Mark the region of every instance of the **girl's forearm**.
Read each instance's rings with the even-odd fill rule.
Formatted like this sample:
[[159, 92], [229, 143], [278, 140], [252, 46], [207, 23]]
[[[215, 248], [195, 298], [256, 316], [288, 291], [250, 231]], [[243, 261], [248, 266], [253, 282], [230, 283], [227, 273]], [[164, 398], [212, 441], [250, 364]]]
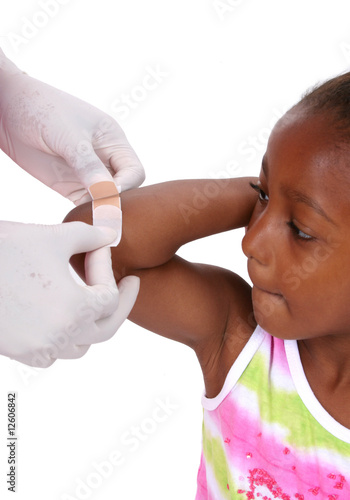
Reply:
[[[173, 181], [132, 190], [122, 193], [123, 231], [121, 242], [113, 251], [113, 265], [118, 275], [130, 274], [134, 269], [141, 269], [159, 266], [169, 261], [181, 246], [191, 241], [217, 233], [226, 231], [247, 225], [257, 199], [257, 195], [248, 183], [255, 178], [239, 178], [235, 179], [205, 180], [191, 180]], [[91, 224], [91, 204], [76, 207], [66, 218], [65, 221], [82, 220]]]

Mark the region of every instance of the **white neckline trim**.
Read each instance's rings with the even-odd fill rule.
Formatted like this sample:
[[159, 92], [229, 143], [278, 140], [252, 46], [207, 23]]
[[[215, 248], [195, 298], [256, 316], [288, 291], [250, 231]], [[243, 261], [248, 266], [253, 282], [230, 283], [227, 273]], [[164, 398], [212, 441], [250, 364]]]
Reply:
[[331, 416], [320, 403], [317, 399], [310, 386], [307, 379], [302, 365], [298, 345], [296, 340], [285, 340], [284, 342], [289, 368], [294, 384], [299, 395], [307, 409], [318, 422], [322, 426], [335, 437], [347, 443], [350, 443], [350, 429], [346, 428]]
[[207, 398], [204, 391], [202, 398], [202, 405], [205, 410], [213, 411], [218, 407], [236, 384], [247, 367], [249, 363], [260, 346], [266, 335], [266, 332], [262, 330], [260, 326], [258, 325], [230, 369], [227, 375], [223, 386], [219, 394], [213, 398]]

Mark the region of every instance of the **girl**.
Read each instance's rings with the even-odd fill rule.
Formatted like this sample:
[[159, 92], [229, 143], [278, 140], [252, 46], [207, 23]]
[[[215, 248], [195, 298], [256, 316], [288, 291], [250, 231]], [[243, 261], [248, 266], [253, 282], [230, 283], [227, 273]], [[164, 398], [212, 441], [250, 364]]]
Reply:
[[[129, 318], [147, 329], [183, 343], [194, 349], [202, 369], [205, 383], [202, 457], [198, 474], [197, 500], [212, 499], [303, 499], [348, 500], [350, 496], [350, 262], [349, 254], [350, 242], [350, 72], [331, 80], [311, 91], [278, 122], [271, 134], [258, 180], [245, 178], [214, 181], [175, 181], [123, 193], [123, 237], [118, 247], [112, 249], [113, 268], [117, 279], [132, 274], [141, 277], [141, 287], [137, 301]], [[253, 288], [233, 272], [217, 267], [186, 262], [175, 254], [180, 246], [198, 238], [244, 226], [248, 229], [242, 243]], [[75, 208], [65, 221], [81, 220], [91, 224], [91, 206], [86, 205]], [[84, 279], [84, 254], [71, 259], [75, 268]]]

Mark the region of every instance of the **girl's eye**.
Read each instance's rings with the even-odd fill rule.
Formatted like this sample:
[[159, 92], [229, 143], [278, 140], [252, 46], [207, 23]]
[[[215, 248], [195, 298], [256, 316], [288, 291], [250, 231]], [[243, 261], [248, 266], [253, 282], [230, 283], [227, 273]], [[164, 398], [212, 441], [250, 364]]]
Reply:
[[304, 241], [309, 241], [314, 240], [314, 237], [305, 233], [298, 228], [294, 223], [293, 221], [291, 221], [287, 222], [287, 224], [291, 229], [296, 237], [297, 238]]
[[259, 199], [261, 202], [265, 202], [269, 201], [269, 196], [259, 187], [261, 186], [251, 183], [250, 182], [250, 186], [259, 194]]
[[[291, 229], [293, 233], [296, 238], [305, 242], [315, 240], [315, 237], [312, 236], [304, 232], [298, 228], [292, 220], [288, 222], [287, 223], [287, 224]], [[261, 203], [266, 203], [269, 201], [269, 197], [261, 188], [258, 184], [254, 184], [250, 182], [250, 186], [259, 194], [258, 198]]]

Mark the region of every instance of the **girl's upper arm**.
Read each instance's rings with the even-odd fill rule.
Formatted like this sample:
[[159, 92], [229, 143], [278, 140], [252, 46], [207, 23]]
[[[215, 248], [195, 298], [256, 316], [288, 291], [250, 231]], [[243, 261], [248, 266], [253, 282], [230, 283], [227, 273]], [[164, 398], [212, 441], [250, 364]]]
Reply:
[[193, 348], [197, 354], [201, 353], [206, 346], [210, 344], [210, 350], [220, 350], [223, 345], [228, 328], [232, 327], [236, 316], [246, 316], [250, 309], [251, 297], [250, 286], [241, 278], [230, 271], [214, 266], [190, 263], [175, 255], [170, 261], [162, 265], [151, 269], [139, 270], [133, 273], [141, 278], [140, 292], [129, 318], [136, 323], [145, 328], [168, 338], [181, 342]]
[[158, 267], [133, 272], [141, 278], [140, 291], [134, 307], [128, 319], [147, 329], [163, 336], [183, 343], [194, 349], [202, 369], [207, 397], [214, 397], [220, 392], [228, 372], [249, 338], [255, 327], [251, 299], [251, 288], [243, 279], [230, 271], [213, 266], [190, 263], [175, 255], [169, 262]]

